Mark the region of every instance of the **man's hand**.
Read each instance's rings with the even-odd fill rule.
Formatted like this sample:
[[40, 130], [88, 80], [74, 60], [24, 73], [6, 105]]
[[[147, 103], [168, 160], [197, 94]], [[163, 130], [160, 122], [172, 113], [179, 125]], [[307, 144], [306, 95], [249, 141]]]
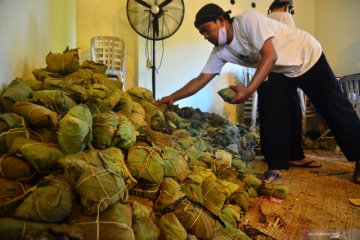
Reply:
[[232, 104], [236, 104], [241, 103], [248, 99], [251, 95], [252, 94], [247, 87], [241, 85], [238, 85], [234, 86], [230, 86], [229, 88], [235, 91], [236, 94], [234, 98], [232, 99], [230, 103]]
[[172, 104], [176, 101], [175, 100], [171, 95], [169, 96], [164, 97], [157, 101], [157, 105], [164, 104], [168, 105], [169, 106], [174, 105]]

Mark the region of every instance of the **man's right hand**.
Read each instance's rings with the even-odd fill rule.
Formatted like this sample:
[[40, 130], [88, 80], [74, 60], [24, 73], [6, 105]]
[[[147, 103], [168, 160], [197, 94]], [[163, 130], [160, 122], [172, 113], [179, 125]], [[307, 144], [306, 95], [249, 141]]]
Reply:
[[164, 97], [157, 101], [157, 103], [158, 105], [163, 104], [165, 104], [169, 106], [174, 105], [172, 104], [176, 101], [175, 100], [172, 96], [167, 96], [165, 97]]

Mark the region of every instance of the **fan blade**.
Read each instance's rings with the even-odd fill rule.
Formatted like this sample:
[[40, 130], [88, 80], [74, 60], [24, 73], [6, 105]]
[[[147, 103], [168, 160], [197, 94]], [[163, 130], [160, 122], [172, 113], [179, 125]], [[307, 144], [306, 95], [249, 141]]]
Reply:
[[142, 0], [134, 0], [145, 7], [150, 8], [152, 7], [146, 2]]
[[159, 24], [158, 17], [154, 17], [153, 22], [153, 27], [155, 34], [156, 35], [152, 37], [156, 38], [154, 37], [159, 35]]
[[159, 7], [162, 8], [166, 6], [167, 5], [173, 1], [171, 0], [166, 0], [160, 4]]

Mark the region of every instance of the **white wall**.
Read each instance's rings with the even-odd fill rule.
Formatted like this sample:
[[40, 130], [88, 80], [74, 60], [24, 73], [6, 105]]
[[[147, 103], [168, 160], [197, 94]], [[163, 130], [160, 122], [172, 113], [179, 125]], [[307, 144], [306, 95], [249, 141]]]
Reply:
[[34, 68], [45, 67], [45, 56], [50, 51], [58, 52], [63, 50], [66, 46], [75, 47], [76, 42], [75, 21], [76, 9], [74, 0], [1, 0], [0, 3], [0, 84], [0, 90], [16, 77], [28, 78], [33, 76], [31, 72]]
[[340, 77], [344, 75], [360, 72], [360, 30], [359, 26], [360, 4], [360, 0], [349, 0], [345, 1], [333, 0], [316, 0], [316, 36], [321, 43], [325, 54], [336, 75]]

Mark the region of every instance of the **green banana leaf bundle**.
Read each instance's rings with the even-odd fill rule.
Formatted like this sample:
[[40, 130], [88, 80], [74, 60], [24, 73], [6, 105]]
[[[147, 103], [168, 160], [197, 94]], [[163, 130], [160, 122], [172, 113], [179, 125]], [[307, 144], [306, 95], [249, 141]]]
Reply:
[[251, 240], [251, 238], [247, 236], [244, 232], [239, 229], [231, 227], [227, 227], [229, 228], [218, 229], [220, 230], [215, 231], [214, 236], [212, 239], [213, 240]]
[[125, 116], [121, 114], [118, 114], [119, 120], [117, 131], [111, 145], [125, 150], [129, 148], [135, 144], [138, 133], [135, 128], [132, 122]]
[[21, 202], [21, 196], [31, 187], [27, 184], [25, 184], [18, 181], [14, 181], [3, 178], [0, 177], [0, 187], [1, 185], [0, 192], [0, 217], [7, 217], [12, 216], [16, 208]]
[[0, 115], [0, 133], [8, 130], [12, 128], [21, 127], [25, 126], [25, 123], [24, 118], [14, 113], [5, 113]]
[[133, 106], [133, 110], [129, 117], [129, 118], [133, 123], [136, 129], [143, 128], [141, 127], [145, 127], [148, 125], [146, 121], [145, 120], [145, 111], [142, 106], [138, 103], [136, 102], [132, 102]]
[[60, 122], [58, 138], [59, 143], [62, 150], [65, 154], [71, 154], [76, 153], [84, 149], [86, 145], [92, 141], [92, 130], [93, 120], [90, 111], [86, 105], [81, 104], [74, 107], [70, 109], [68, 113], [64, 116]]
[[75, 197], [75, 192], [71, 185], [62, 178], [61, 177], [47, 176], [36, 185], [37, 186], [32, 187], [26, 191], [24, 201], [15, 209], [15, 217], [32, 221], [45, 222], [60, 222], [64, 220], [71, 214]]
[[220, 216], [221, 214], [221, 210], [224, 204], [227, 197], [221, 190], [221, 185], [217, 184], [216, 180], [215, 180], [210, 177], [209, 177], [204, 180], [204, 181], [201, 186], [202, 187], [203, 197], [203, 206], [216, 216]]
[[122, 97], [118, 102], [114, 108], [113, 110], [118, 113], [120, 113], [128, 117], [130, 116], [134, 109], [134, 104], [132, 100], [128, 98], [124, 97]]
[[16, 156], [11, 156], [3, 155], [1, 156], [0, 157], [0, 176], [7, 179], [15, 181], [25, 181], [30, 179], [33, 175], [32, 170], [30, 166], [27, 162]]
[[86, 60], [81, 64], [80, 68], [83, 69], [90, 69], [92, 72], [97, 73], [105, 74], [106, 70], [107, 70], [107, 66], [106, 65], [102, 63], [98, 63], [90, 60]]
[[149, 147], [137, 146], [132, 146], [128, 151], [126, 162], [129, 169], [131, 173], [135, 178], [145, 180], [151, 183], [159, 184], [162, 182], [164, 174], [164, 163], [161, 157], [154, 148]]
[[248, 211], [248, 210], [250, 206], [250, 197], [247, 191], [244, 191], [240, 190], [231, 195], [230, 199], [229, 197], [229, 202], [235, 204], [240, 207], [244, 212]]
[[110, 147], [113, 140], [117, 131], [117, 129], [119, 122], [119, 116], [113, 112], [104, 112], [106, 113], [102, 113], [96, 114], [93, 118], [93, 127], [92, 131], [93, 135], [93, 139], [92, 143], [95, 148], [102, 149]]
[[0, 154], [7, 154], [14, 140], [15, 139], [19, 137], [29, 138], [29, 136], [30, 134], [25, 125], [21, 127], [16, 127], [0, 133]]
[[25, 101], [29, 99], [31, 94], [32, 90], [27, 84], [22, 81], [22, 79], [17, 78], [11, 82], [7, 87], [1, 96], [0, 101], [4, 112], [10, 112], [14, 104], [19, 101]]
[[63, 91], [59, 90], [42, 90], [38, 91], [33, 91], [31, 101], [37, 103], [46, 107], [59, 114], [63, 114], [67, 112], [73, 107], [78, 104], [76, 104], [76, 102], [71, 99], [68, 95], [68, 94]]
[[131, 195], [149, 199], [153, 201], [154, 201], [158, 198], [160, 186], [160, 184], [150, 183], [146, 181], [142, 180], [141, 179], [135, 186], [131, 188], [130, 193]]
[[229, 88], [224, 88], [220, 90], [219, 89], [218, 94], [221, 96], [225, 102], [229, 102], [234, 98], [236, 94], [235, 91]]
[[173, 213], [169, 213], [164, 215], [160, 218], [159, 224], [160, 232], [160, 239], [169, 240], [186, 240], [188, 239], [188, 235], [186, 230], [181, 224], [177, 218]]
[[44, 81], [47, 78], [60, 78], [64, 76], [61, 74], [48, 71], [46, 68], [36, 68], [38, 69], [33, 69], [32, 72], [36, 80], [40, 81]]
[[59, 145], [58, 140], [58, 138], [57, 129], [37, 128], [39, 129], [31, 129], [29, 138], [38, 142], [46, 143], [50, 143], [54, 144]]
[[152, 118], [156, 116], [159, 117], [165, 121], [165, 117], [162, 111], [154, 104], [149, 101], [145, 100], [142, 100], [139, 102], [145, 111], [146, 114], [150, 116], [150, 118]]
[[82, 240], [83, 236], [81, 230], [81, 229], [64, 224], [55, 224], [43, 223], [28, 221], [12, 218], [0, 218], [0, 235], [2, 239], [11, 240], [28, 239], [41, 240], [39, 239], [56, 240]]
[[75, 102], [79, 103], [83, 103], [87, 101], [91, 95], [89, 89], [88, 91], [88, 86], [87, 82], [83, 79], [71, 79], [71, 80], [63, 78], [46, 78], [44, 81], [43, 85], [43, 89], [46, 90], [61, 90], [67, 93]]
[[200, 239], [211, 239], [213, 236], [216, 229], [216, 220], [208, 213], [203, 209], [199, 207], [194, 205], [187, 200], [185, 200], [178, 204], [174, 213], [179, 221], [187, 231], [195, 236]]
[[13, 142], [9, 150], [9, 154], [19, 154], [38, 172], [47, 172], [61, 168], [57, 161], [64, 155], [60, 149], [58, 145], [38, 142], [33, 140], [21, 137], [17, 137]]
[[95, 102], [96, 104], [96, 101], [104, 99], [112, 92], [111, 90], [102, 84], [96, 83], [89, 85], [89, 89], [91, 98], [95, 99], [94, 103]]
[[130, 206], [131, 204], [132, 212], [132, 217], [133, 221], [137, 219], [144, 218], [142, 217], [147, 217], [151, 216], [152, 212], [152, 208], [145, 205], [135, 200], [129, 200]]
[[23, 102], [17, 102], [11, 107], [12, 112], [21, 116], [32, 126], [36, 128], [42, 128], [40, 127], [49, 128], [57, 128], [58, 124], [58, 114], [55, 112], [43, 106], [29, 102], [25, 101], [21, 101]]
[[134, 220], [133, 224], [133, 228], [136, 240], [154, 240], [159, 239], [160, 231], [160, 229], [158, 227], [150, 217], [145, 217], [141, 218]]
[[186, 197], [190, 199], [193, 202], [203, 205], [203, 197], [202, 190], [201, 186], [188, 179], [183, 182], [180, 183], [181, 188], [184, 193], [185, 193]]
[[97, 214], [89, 216], [83, 212], [80, 208], [76, 208], [70, 218], [70, 224], [77, 227], [81, 229], [85, 240], [91, 240], [126, 240], [134, 240], [135, 236], [132, 227], [132, 210], [130, 205], [128, 204], [115, 203], [114, 205], [108, 208], [103, 212], [98, 215]]
[[[71, 73], [66, 75], [66, 78], [69, 79], [81, 79], [85, 80], [88, 84], [94, 83], [93, 78], [94, 73], [92, 69], [84, 68], [79, 68], [79, 69]], [[101, 75], [103, 75], [102, 73]]]
[[180, 199], [184, 198], [185, 194], [182, 190], [179, 184], [173, 178], [167, 177], [165, 177], [160, 187], [160, 193], [154, 205], [156, 209], [161, 210], [159, 211], [166, 209], [170, 210], [172, 205], [178, 201]]
[[31, 78], [29, 79], [22, 79], [23, 82], [27, 85], [34, 91], [38, 91], [43, 89], [43, 81], [40, 81], [36, 79]]
[[110, 148], [103, 150], [90, 150], [68, 155], [60, 159], [59, 162], [63, 167], [65, 172], [65, 179], [73, 185], [76, 189], [81, 198], [81, 203], [87, 214], [94, 214], [104, 211], [105, 209], [119, 201], [123, 203], [127, 201], [128, 197], [128, 190], [126, 182], [131, 177], [123, 161], [123, 156], [120, 150], [115, 148]]
[[277, 184], [267, 184], [263, 183], [258, 189], [259, 195], [264, 196], [268, 196], [280, 199], [286, 199], [286, 198], [289, 193], [289, 189], [285, 185]]
[[238, 223], [241, 222], [241, 208], [238, 206], [230, 204], [227, 204], [222, 208], [220, 217], [223, 222], [224, 222], [226, 227], [232, 227], [236, 228], [238, 227]]
[[64, 53], [55, 53], [49, 52], [47, 56], [46, 57], [47, 70], [54, 73], [58, 73], [64, 75], [69, 74], [79, 69], [80, 65], [79, 60], [79, 55], [77, 50], [75, 51], [64, 51]]
[[142, 100], [153, 101], [154, 101], [153, 97], [153, 93], [149, 90], [145, 88], [139, 87], [133, 87], [128, 90], [127, 91], [127, 92], [131, 97], [134, 101], [138, 102]]
[[180, 180], [180, 182], [185, 180], [189, 174], [190, 172], [188, 165], [184, 158], [181, 156], [177, 150], [171, 147], [165, 146], [162, 150], [162, 158], [164, 162], [164, 176], [167, 177], [175, 177]]
[[102, 101], [101, 102], [100, 111], [104, 112], [107, 111], [113, 110], [116, 105], [117, 105], [119, 101], [122, 97], [123, 96], [123, 92], [119, 90], [115, 91], [113, 91]]

